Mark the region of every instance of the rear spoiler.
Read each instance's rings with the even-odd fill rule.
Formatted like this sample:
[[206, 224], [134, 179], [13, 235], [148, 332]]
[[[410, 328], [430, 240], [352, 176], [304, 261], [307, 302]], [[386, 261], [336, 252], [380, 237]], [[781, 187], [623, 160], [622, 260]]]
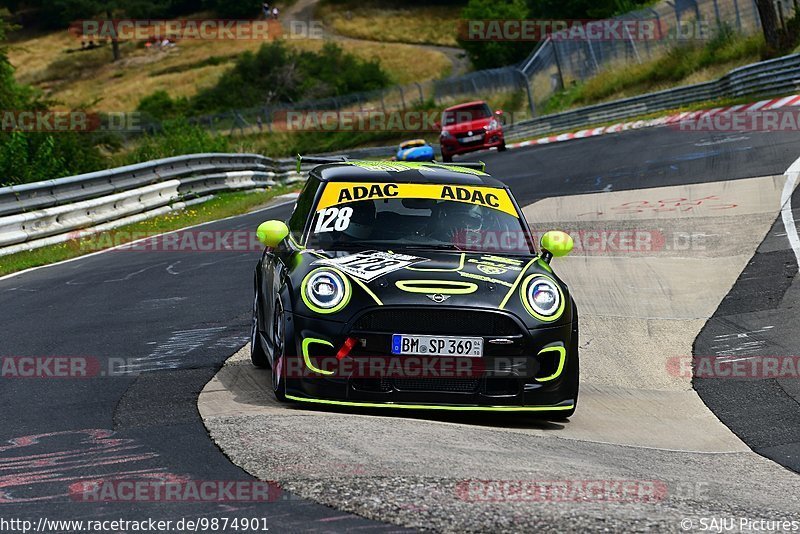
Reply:
[[309, 156], [303, 156], [299, 154], [297, 156], [297, 172], [300, 173], [301, 171], [301, 167], [303, 163], [321, 164], [338, 163], [343, 163], [349, 161], [349, 158], [345, 156], [317, 157]]
[[[344, 163], [351, 161], [347, 156], [336, 156], [324, 157], [304, 156], [297, 154], [297, 171], [299, 174], [303, 163], [321, 164]], [[485, 171], [485, 163], [481, 161], [477, 162], [449, 163], [434, 162], [430, 162], [430, 163], [437, 166], [450, 166], [474, 169], [483, 172]]]
[[485, 171], [485, 163], [481, 161], [477, 162], [450, 163], [431, 162], [438, 166], [450, 166], [468, 168], [482, 171]]

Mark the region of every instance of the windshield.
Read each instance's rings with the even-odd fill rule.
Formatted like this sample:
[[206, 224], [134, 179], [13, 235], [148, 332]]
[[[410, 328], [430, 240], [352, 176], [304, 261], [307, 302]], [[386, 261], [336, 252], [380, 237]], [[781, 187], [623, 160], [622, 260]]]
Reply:
[[[528, 255], [532, 253], [528, 235], [505, 189], [481, 187], [467, 187], [427, 184], [346, 184], [332, 183], [327, 186], [313, 217], [306, 245], [311, 248], [332, 249], [355, 248], [371, 248], [389, 250], [412, 249], [430, 249], [481, 252], [497, 252]], [[374, 198], [348, 201], [348, 197], [356, 198], [367, 193], [371, 186]], [[450, 196], [465, 199], [469, 196], [469, 200], [450, 200]]]
[[443, 115], [443, 125], [449, 125], [487, 118], [491, 116], [491, 109], [485, 104], [471, 106], [445, 111]]

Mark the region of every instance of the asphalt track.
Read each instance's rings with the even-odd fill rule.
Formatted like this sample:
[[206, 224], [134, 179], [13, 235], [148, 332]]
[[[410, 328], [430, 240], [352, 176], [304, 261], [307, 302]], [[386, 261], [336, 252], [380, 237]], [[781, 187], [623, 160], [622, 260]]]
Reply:
[[[3, 330], [1, 356], [77, 356], [95, 358], [103, 370], [112, 358], [127, 359], [132, 372], [127, 376], [63, 379], [3, 378], [0, 390], [4, 415], [0, 438], [11, 445], [0, 448], [0, 517], [95, 519], [105, 518], [266, 517], [271, 528], [291, 531], [398, 530], [397, 526], [371, 521], [289, 495], [267, 504], [217, 503], [78, 503], [66, 495], [66, 487], [74, 481], [168, 474], [200, 480], [248, 480], [249, 475], [229, 461], [211, 441], [196, 408], [197, 397], [225, 360], [247, 341], [253, 268], [259, 252], [113, 252], [93, 256], [0, 280], [0, 322]], [[659, 128], [485, 155], [488, 170], [511, 185], [523, 206], [558, 196], [621, 191], [781, 175], [800, 154], [800, 135], [788, 133], [753, 133], [715, 136]], [[720, 308], [698, 340], [697, 352], [704, 354], [703, 337], [731, 323], [731, 316], [746, 315], [735, 327], [744, 328], [755, 312], [770, 312], [770, 325], [782, 327], [772, 341], [775, 354], [792, 354], [797, 329], [791, 306], [797, 294], [786, 239], [770, 222], [763, 231], [768, 236], [752, 263], [761, 285], [739, 289], [749, 278], [744, 274]], [[788, 401], [797, 384], [774, 384], [754, 397], [731, 380], [696, 389], [724, 423], [756, 451], [791, 466], [797, 458], [797, 403]], [[734, 465], [733, 455], [722, 454], [696, 467], [742, 487], [735, 496], [724, 491], [714, 497], [742, 503], [750, 493], [758, 505], [747, 511], [798, 511], [800, 506], [790, 499], [798, 478], [763, 459]], [[540, 459], [506, 458], [508, 465], [528, 475], [527, 463], [550, 466], [563, 477], [648, 476], [648, 469], [668, 469], [672, 461], [657, 449], [629, 449], [577, 440], [559, 444], [582, 462], [566, 470]], [[573, 506], [569, 510], [516, 508], [504, 518], [487, 512], [480, 523], [509, 527], [541, 518], [550, 530], [559, 524], [596, 529], [605, 524], [628, 529], [668, 525], [673, 516], [645, 508], [604, 523], [604, 517], [625, 506]], [[511, 420], [481, 422], [469, 432], [458, 431], [447, 421], [439, 426], [442, 443], [476, 439], [501, 449], [514, 439], [494, 431], [519, 426]], [[264, 219], [286, 216], [286, 206], [206, 225], [206, 230], [251, 230]], [[240, 427], [249, 433], [239, 436], [244, 451], [270, 439], [263, 428]], [[378, 418], [360, 418], [359, 436], [386, 432]], [[425, 514], [411, 507], [395, 515], [410, 525]], [[514, 477], [513, 468], [500, 472], [464, 472], [459, 475]], [[464, 447], [460, 452], [480, 462], [486, 448]], [[677, 500], [673, 507], [699, 514], [697, 503]], [[539, 453], [556, 461], [561, 457], [547, 450], [550, 442], [541, 442]], [[418, 419], [397, 418], [392, 424], [404, 429]], [[380, 500], [380, 487], [365, 486], [372, 499]], [[755, 305], [774, 292], [773, 307]], [[426, 484], [423, 474], [409, 479], [409, 484]], [[720, 429], [720, 442], [737, 443]], [[316, 500], [326, 502], [324, 484]], [[761, 265], [769, 254], [779, 259]], [[521, 436], [518, 447], [531, 446]], [[655, 524], [641, 517], [652, 513]], [[753, 406], [772, 406], [761, 412]]]

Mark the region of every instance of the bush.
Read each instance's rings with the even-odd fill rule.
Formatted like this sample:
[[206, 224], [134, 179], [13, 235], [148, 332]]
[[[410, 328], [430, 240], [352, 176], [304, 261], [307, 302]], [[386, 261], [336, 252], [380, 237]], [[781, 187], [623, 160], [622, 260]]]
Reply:
[[135, 149], [126, 156], [120, 164], [136, 163], [150, 160], [187, 154], [207, 152], [231, 152], [231, 147], [227, 138], [219, 135], [213, 135], [200, 126], [190, 124], [187, 120], [182, 118], [164, 122], [162, 131], [156, 134], [144, 135], [139, 141]]
[[163, 89], [141, 99], [137, 109], [158, 120], [172, 119], [181, 116], [193, 116], [261, 106], [276, 103], [328, 97], [355, 92], [376, 90], [389, 85], [390, 79], [377, 60], [366, 61], [344, 51], [334, 43], [326, 43], [320, 52], [298, 51], [288, 48], [282, 41], [275, 41], [261, 46], [257, 53], [245, 52], [238, 59], [233, 67], [223, 75], [215, 86], [201, 91], [190, 99], [172, 99]]

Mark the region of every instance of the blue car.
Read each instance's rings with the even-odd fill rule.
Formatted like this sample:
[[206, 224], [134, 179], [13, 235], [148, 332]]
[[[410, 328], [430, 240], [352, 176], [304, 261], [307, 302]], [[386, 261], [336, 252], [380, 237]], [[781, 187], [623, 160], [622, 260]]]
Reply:
[[416, 139], [404, 142], [400, 144], [396, 157], [397, 162], [398, 161], [421, 162], [432, 161], [434, 160], [434, 150], [432, 146], [427, 143], [424, 139]]

